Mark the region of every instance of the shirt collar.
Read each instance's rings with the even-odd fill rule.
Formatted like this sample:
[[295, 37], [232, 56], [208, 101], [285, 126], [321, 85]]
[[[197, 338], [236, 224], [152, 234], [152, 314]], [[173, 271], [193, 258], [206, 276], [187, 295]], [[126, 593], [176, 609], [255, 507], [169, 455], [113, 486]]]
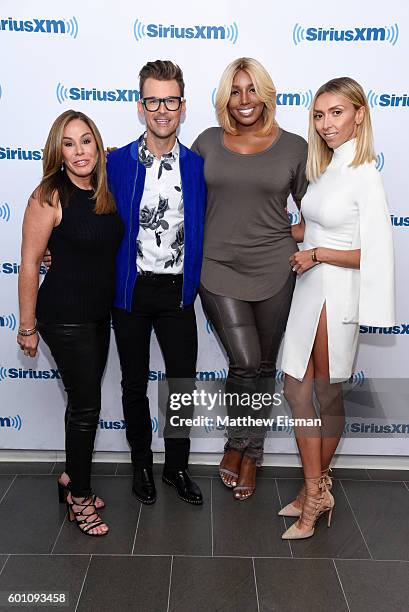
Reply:
[[[138, 142], [138, 156], [139, 162], [143, 164], [147, 168], [151, 167], [156, 159], [154, 155], [148, 149], [146, 140], [147, 132], [146, 132], [140, 136]], [[165, 154], [161, 157], [160, 161], [167, 161], [172, 164], [178, 159], [180, 152], [180, 148], [178, 139], [176, 138], [175, 144], [170, 152]]]

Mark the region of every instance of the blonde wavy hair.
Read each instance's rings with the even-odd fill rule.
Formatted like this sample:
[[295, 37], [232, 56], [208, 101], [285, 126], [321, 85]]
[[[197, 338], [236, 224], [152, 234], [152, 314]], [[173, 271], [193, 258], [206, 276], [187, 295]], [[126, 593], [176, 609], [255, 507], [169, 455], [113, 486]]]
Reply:
[[324, 93], [331, 93], [341, 96], [351, 102], [356, 110], [364, 108], [364, 117], [362, 122], [357, 126], [356, 139], [356, 154], [350, 166], [356, 167], [362, 164], [376, 159], [374, 149], [372, 128], [369, 105], [363, 89], [360, 84], [350, 77], [339, 77], [331, 80], [322, 85], [317, 91], [315, 95], [310, 109], [309, 116], [308, 153], [306, 172], [307, 177], [309, 181], [316, 181], [325, 170], [329, 164], [333, 155], [333, 151], [320, 136], [317, 131], [315, 126], [314, 115], [317, 98]]
[[220, 126], [229, 134], [237, 134], [236, 127], [237, 123], [228, 110], [228, 104], [230, 99], [233, 81], [236, 74], [241, 70], [247, 72], [251, 79], [258, 97], [264, 103], [263, 116], [264, 125], [258, 134], [263, 135], [268, 135], [277, 124], [275, 119], [276, 101], [276, 89], [270, 75], [260, 62], [252, 58], [247, 57], [243, 57], [235, 60], [228, 65], [222, 74], [216, 96], [215, 104], [217, 117]]
[[95, 202], [94, 210], [95, 214], [108, 214], [116, 210], [115, 201], [108, 188], [106, 169], [106, 160], [104, 148], [100, 133], [94, 122], [86, 115], [80, 111], [68, 110], [57, 117], [51, 128], [44, 148], [43, 161], [43, 178], [33, 194], [41, 203], [45, 203], [51, 206], [55, 205], [57, 193], [62, 206], [66, 206], [69, 200], [70, 188], [62, 170], [63, 160], [62, 154], [63, 136], [66, 127], [73, 119], [78, 119], [84, 122], [90, 130], [96, 142], [97, 152], [97, 161], [91, 176], [91, 184], [94, 192], [92, 198]]

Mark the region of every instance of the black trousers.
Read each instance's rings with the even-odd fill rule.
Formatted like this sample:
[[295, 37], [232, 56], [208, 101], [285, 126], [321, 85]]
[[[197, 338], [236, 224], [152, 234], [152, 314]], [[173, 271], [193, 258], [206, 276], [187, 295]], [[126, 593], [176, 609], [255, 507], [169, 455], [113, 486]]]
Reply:
[[[225, 388], [226, 393], [230, 393], [251, 395], [255, 393], [267, 393], [274, 394], [277, 356], [285, 328], [289, 312], [294, 285], [294, 275], [291, 274], [282, 289], [272, 297], [259, 301], [246, 301], [218, 295], [210, 292], [202, 285], [200, 289], [200, 296], [205, 313], [210, 320], [228, 356], [229, 362], [229, 370]], [[226, 447], [242, 450], [256, 461], [258, 465], [262, 465], [264, 440], [266, 432], [265, 427], [258, 427], [253, 430], [245, 427], [230, 427], [228, 431], [228, 440]], [[228, 406], [229, 416], [245, 416], [242, 410]], [[257, 418], [269, 416], [269, 411], [265, 410], [256, 414], [247, 408], [247, 414]]]
[[[136, 281], [131, 312], [121, 309], [113, 308], [112, 317], [122, 373], [122, 399], [127, 439], [130, 446], [132, 463], [136, 467], [148, 467], [152, 465], [153, 457], [151, 448], [152, 430], [147, 390], [149, 374], [150, 348], [151, 333], [153, 328], [164, 358], [167, 379], [189, 380], [194, 381], [196, 377], [197, 345], [197, 332], [195, 312], [193, 305], [181, 309], [183, 279], [182, 275], [164, 275], [138, 276]], [[187, 469], [190, 446], [188, 434], [182, 437], [167, 437], [165, 427], [165, 467], [172, 469]]]
[[92, 455], [101, 406], [101, 382], [107, 359], [110, 335], [110, 319], [95, 322], [79, 324], [46, 324], [38, 323], [38, 328], [42, 338], [48, 346], [59, 370], [67, 395], [68, 400], [65, 418], [66, 471], [71, 480], [70, 488], [73, 496], [84, 497], [91, 495], [90, 479]]

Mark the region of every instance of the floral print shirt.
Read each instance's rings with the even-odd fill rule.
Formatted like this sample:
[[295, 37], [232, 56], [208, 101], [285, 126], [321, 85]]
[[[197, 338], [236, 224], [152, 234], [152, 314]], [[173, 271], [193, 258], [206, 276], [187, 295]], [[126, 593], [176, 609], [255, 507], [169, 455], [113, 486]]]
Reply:
[[140, 225], [137, 240], [137, 267], [139, 271], [150, 271], [154, 273], [162, 273], [179, 274], [183, 272], [184, 241], [184, 216], [183, 197], [179, 161], [179, 144], [177, 140], [172, 150], [158, 159], [148, 149], [146, 143], [146, 133], [139, 140], [138, 148], [139, 160], [146, 168], [146, 174], [144, 190], [140, 206]]

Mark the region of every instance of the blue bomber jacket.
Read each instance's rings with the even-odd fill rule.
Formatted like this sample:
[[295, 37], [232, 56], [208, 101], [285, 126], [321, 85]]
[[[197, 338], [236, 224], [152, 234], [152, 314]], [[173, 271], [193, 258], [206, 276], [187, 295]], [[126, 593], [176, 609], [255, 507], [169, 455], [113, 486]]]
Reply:
[[[137, 273], [137, 239], [139, 228], [139, 217], [140, 205], [144, 189], [146, 169], [138, 160], [138, 140], [111, 152], [107, 158], [108, 184], [116, 202], [118, 212], [125, 226], [125, 234], [119, 248], [116, 263], [116, 292], [113, 306], [131, 311], [132, 299]], [[184, 224], [185, 242], [183, 274], [183, 294], [181, 298], [181, 307], [192, 304], [199, 288], [203, 249], [204, 221], [206, 202], [206, 188], [204, 176], [204, 163], [202, 158], [180, 143], [179, 159], [184, 207]]]

